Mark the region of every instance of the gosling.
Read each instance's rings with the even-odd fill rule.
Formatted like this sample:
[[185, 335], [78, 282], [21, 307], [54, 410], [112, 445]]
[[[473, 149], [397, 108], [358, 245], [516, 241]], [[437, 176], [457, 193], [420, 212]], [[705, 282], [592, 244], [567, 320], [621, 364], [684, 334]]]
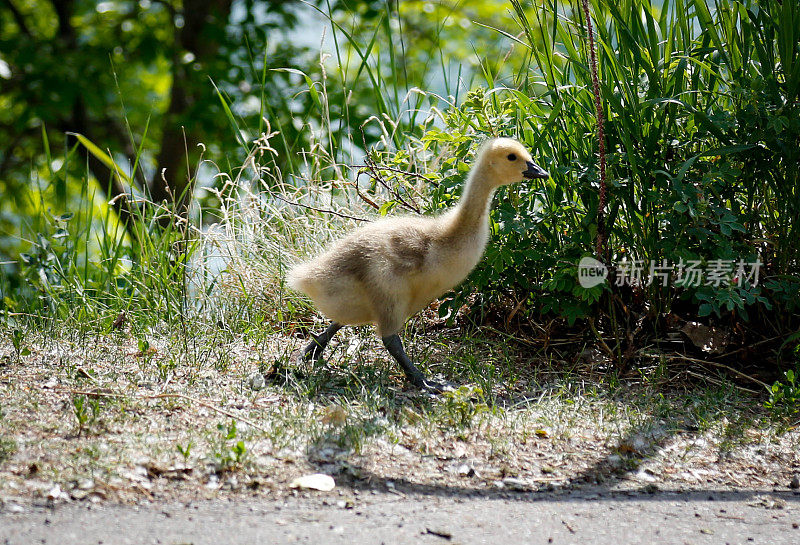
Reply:
[[549, 177], [548, 173], [534, 162], [524, 146], [511, 138], [496, 138], [482, 144], [458, 204], [438, 217], [401, 217], [385, 218], [358, 228], [332, 244], [320, 255], [291, 269], [287, 276], [288, 286], [307, 295], [324, 315], [333, 320], [326, 330], [313, 338], [301, 354], [302, 361], [320, 358], [330, 339], [345, 325], [376, 324], [378, 334], [387, 350], [399, 364], [410, 382], [423, 390], [438, 393], [452, 388], [449, 384], [428, 380], [408, 357], [398, 334], [407, 319], [426, 307], [429, 303], [463, 281], [478, 263], [483, 254], [489, 238], [489, 211], [493, 194], [497, 188], [527, 179], [541, 179]]

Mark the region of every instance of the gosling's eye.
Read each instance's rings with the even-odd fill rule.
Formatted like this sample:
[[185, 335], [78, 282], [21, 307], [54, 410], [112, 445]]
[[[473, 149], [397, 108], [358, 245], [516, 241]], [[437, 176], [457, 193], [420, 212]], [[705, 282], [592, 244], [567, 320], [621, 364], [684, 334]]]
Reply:
[[507, 156], [507, 157], [509, 161], [516, 161], [517, 157], [514, 153], [512, 153]]

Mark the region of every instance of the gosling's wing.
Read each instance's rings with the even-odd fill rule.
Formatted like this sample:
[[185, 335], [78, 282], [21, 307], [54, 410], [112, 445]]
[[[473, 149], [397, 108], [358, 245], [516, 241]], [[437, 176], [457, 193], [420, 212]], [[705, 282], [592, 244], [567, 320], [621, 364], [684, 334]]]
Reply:
[[315, 269], [329, 273], [335, 277], [349, 277], [366, 284], [385, 281], [422, 271], [429, 259], [433, 243], [433, 237], [426, 222], [410, 221], [405, 217], [378, 222], [357, 231], [340, 240], [315, 263]]
[[405, 275], [421, 271], [424, 267], [432, 247], [432, 236], [423, 229], [412, 226], [408, 226], [390, 233], [386, 246], [386, 256], [392, 272], [399, 275]]

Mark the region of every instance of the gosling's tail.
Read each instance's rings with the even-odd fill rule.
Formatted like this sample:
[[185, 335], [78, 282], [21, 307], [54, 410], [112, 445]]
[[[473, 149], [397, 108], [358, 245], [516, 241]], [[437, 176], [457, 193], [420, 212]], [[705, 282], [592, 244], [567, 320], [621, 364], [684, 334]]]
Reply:
[[308, 268], [306, 263], [302, 263], [291, 268], [286, 275], [286, 281], [289, 287], [299, 292], [307, 293]]

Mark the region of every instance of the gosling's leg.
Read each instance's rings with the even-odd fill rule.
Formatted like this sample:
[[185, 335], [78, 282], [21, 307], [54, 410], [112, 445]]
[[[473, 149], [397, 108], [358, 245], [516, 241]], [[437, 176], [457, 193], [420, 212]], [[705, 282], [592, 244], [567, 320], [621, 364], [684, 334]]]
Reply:
[[423, 390], [435, 393], [454, 390], [452, 385], [445, 382], [443, 383], [427, 379], [423, 373], [411, 361], [405, 352], [400, 338], [398, 334], [382, 337], [383, 344], [391, 355], [395, 358], [402, 368], [406, 376], [411, 383]]
[[311, 334], [312, 339], [308, 345], [305, 348], [301, 356], [302, 361], [316, 360], [320, 358], [324, 350], [329, 342], [342, 327], [343, 326], [333, 321], [323, 332], [318, 335]]

